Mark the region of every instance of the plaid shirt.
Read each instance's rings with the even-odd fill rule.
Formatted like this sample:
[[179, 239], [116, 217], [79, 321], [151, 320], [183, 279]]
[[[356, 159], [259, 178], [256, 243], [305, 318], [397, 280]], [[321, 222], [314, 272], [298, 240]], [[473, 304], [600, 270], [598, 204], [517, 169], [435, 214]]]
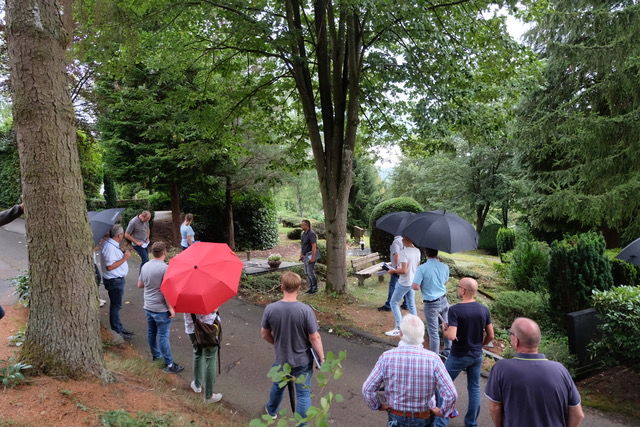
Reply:
[[457, 398], [457, 391], [443, 363], [437, 355], [421, 346], [404, 345], [387, 351], [381, 355], [369, 376], [363, 385], [362, 391], [366, 404], [373, 410], [377, 410], [380, 405], [378, 391], [384, 381], [386, 401], [393, 409], [401, 411], [416, 412], [428, 410], [436, 406], [435, 394], [436, 389], [443, 400], [440, 408], [444, 416], [449, 416], [453, 409]]

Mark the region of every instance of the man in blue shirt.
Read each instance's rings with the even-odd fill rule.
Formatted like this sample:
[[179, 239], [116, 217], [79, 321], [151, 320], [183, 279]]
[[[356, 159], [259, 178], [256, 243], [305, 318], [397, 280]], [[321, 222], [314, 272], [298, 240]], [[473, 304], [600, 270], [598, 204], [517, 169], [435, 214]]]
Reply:
[[[446, 284], [449, 279], [449, 267], [438, 260], [438, 250], [427, 248], [426, 253], [428, 258], [426, 262], [419, 266], [415, 275], [412, 286], [414, 290], [420, 289], [424, 305], [423, 308], [429, 336], [429, 349], [438, 355], [440, 346], [439, 329], [439, 317], [441, 317], [443, 322], [447, 322], [448, 316], [449, 304], [446, 295]], [[448, 357], [451, 347], [451, 341], [443, 336], [444, 346], [442, 356]]]

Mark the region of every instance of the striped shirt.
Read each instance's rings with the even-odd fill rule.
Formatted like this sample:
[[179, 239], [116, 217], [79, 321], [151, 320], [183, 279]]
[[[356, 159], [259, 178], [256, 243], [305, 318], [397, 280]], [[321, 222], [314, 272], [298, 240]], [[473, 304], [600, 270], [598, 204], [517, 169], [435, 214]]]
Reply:
[[386, 351], [381, 355], [369, 376], [363, 385], [362, 391], [366, 404], [373, 410], [377, 410], [380, 405], [378, 391], [384, 382], [386, 401], [392, 408], [399, 411], [416, 412], [428, 410], [436, 406], [435, 393], [436, 389], [443, 400], [440, 408], [444, 416], [448, 416], [453, 411], [457, 395], [455, 387], [444, 365], [437, 355], [421, 346], [401, 345], [399, 347]]

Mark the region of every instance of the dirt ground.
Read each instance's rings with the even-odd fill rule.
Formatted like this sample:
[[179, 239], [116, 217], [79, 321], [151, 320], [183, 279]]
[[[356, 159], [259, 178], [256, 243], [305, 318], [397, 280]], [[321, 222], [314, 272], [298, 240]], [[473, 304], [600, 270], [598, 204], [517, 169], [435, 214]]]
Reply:
[[[144, 360], [137, 364], [132, 362], [141, 357], [131, 346], [109, 348], [104, 357], [119, 382], [103, 385], [96, 379], [77, 381], [42, 376], [32, 377], [27, 376], [29, 383], [15, 388], [0, 389], [0, 426], [103, 426], [101, 415], [107, 411], [124, 410], [135, 416], [172, 413], [163, 417], [169, 424], [144, 424], [149, 425], [201, 426], [216, 425], [246, 425], [248, 421], [235, 418], [219, 404], [209, 405], [202, 403], [201, 396], [194, 394], [181, 378], [174, 375], [157, 374], [160, 368]], [[19, 348], [12, 345], [7, 338], [17, 333], [27, 321], [28, 310], [20, 305], [5, 306], [6, 315], [0, 322], [0, 380], [7, 360], [15, 356]], [[129, 371], [128, 366], [141, 371], [138, 375]], [[11, 359], [11, 365], [17, 362]]]

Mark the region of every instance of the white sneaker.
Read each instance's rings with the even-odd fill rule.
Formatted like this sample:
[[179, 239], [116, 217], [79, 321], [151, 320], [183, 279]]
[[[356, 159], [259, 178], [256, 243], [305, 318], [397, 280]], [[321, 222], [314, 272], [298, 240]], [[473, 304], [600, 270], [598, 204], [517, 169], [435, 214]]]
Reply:
[[99, 298], [100, 306], [100, 307], [104, 306], [106, 302], [106, 300], [100, 299]]
[[204, 403], [214, 403], [219, 402], [222, 398], [222, 394], [218, 393], [213, 393], [213, 395], [208, 399], [204, 399]]
[[400, 330], [398, 329], [393, 329], [393, 330], [385, 332], [385, 335], [395, 337], [400, 336]]
[[265, 410], [266, 414], [270, 416], [273, 420], [276, 420], [278, 416], [277, 415], [277, 414], [274, 415], [270, 414], [266, 406], [265, 405]]
[[192, 381], [190, 385], [192, 390], [196, 393], [201, 393], [202, 391], [202, 387], [198, 387], [195, 385], [195, 381]]

